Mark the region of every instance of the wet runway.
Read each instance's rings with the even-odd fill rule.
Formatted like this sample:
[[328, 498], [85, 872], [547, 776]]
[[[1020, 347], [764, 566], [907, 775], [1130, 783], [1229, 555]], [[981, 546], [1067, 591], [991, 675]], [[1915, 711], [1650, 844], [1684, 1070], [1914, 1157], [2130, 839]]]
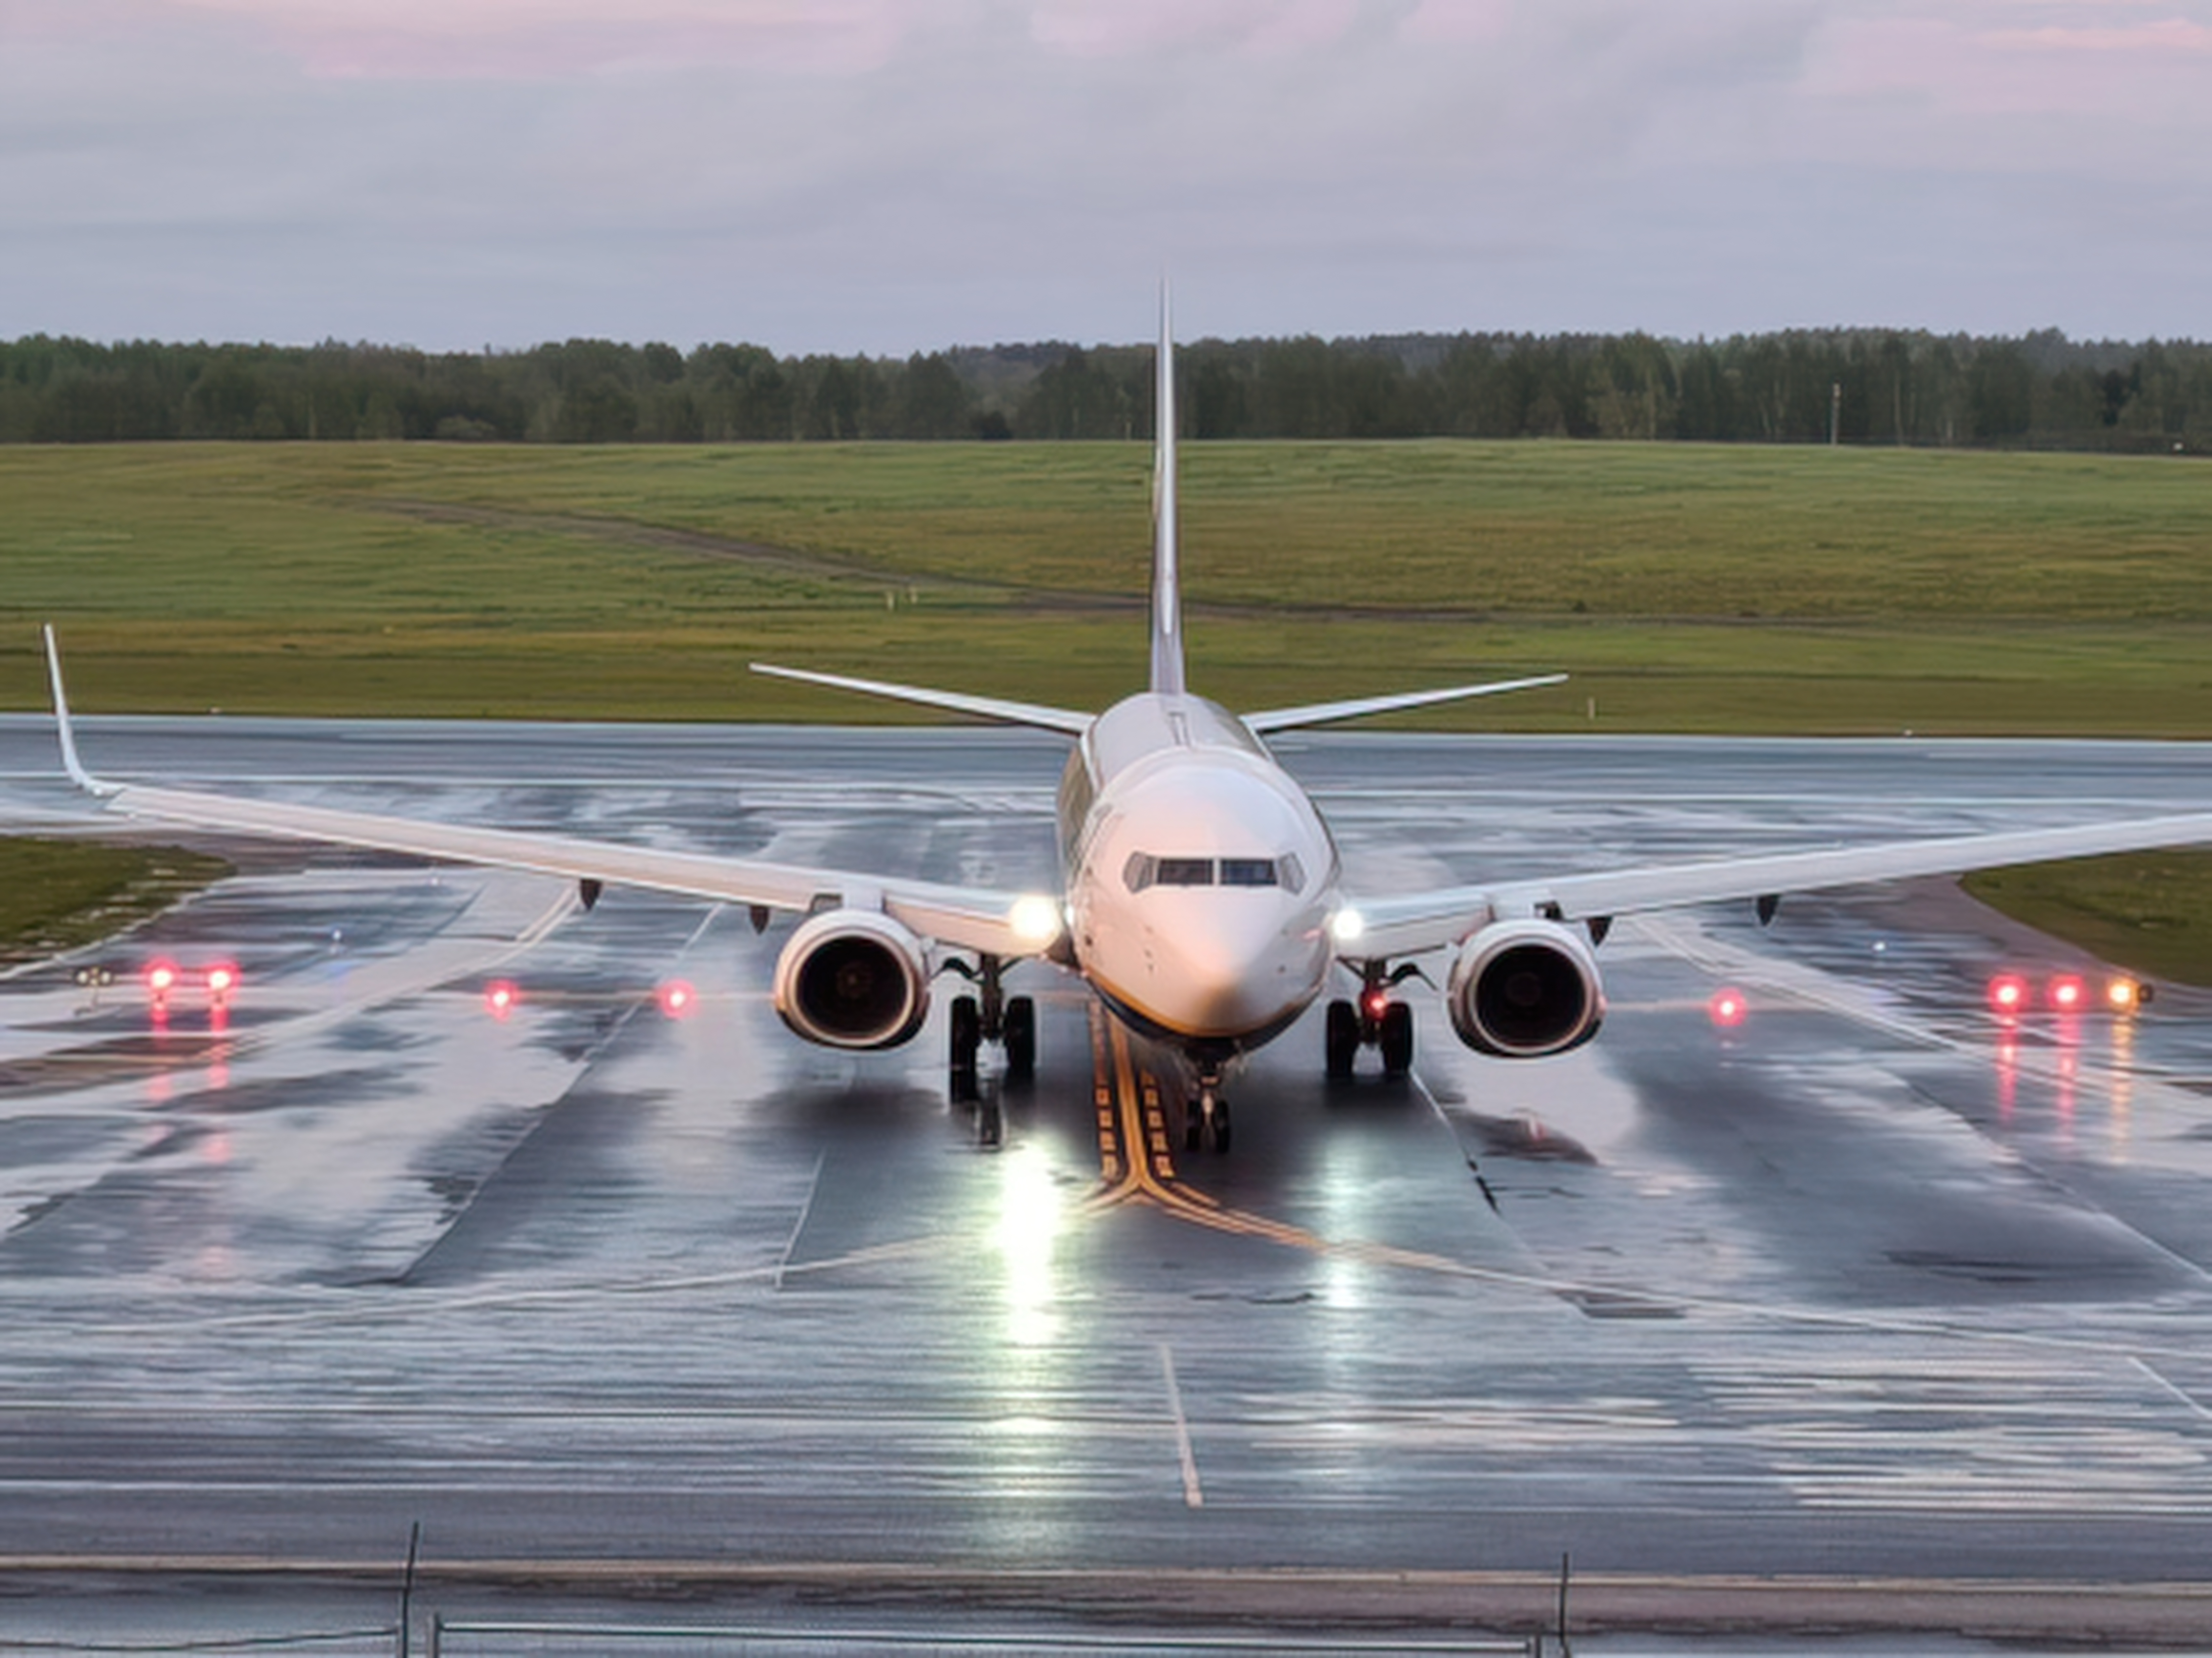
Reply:
[[[1771, 929], [1733, 907], [1620, 925], [1601, 952], [1613, 1011], [1596, 1044], [1559, 1060], [1507, 1065], [1464, 1052], [1426, 993], [1414, 1079], [1325, 1084], [1317, 1016], [1265, 1052], [1237, 1087], [1235, 1152], [1187, 1157], [1146, 1056], [1040, 968], [1040, 1073], [979, 1115], [946, 1102], [942, 1000], [912, 1046], [860, 1058], [805, 1048], [776, 1022], [766, 991], [787, 921], [757, 938], [744, 914], [617, 890], [586, 915], [560, 883], [301, 848], [230, 848], [241, 873], [128, 939], [0, 980], [0, 1556], [389, 1561], [418, 1519], [434, 1561], [716, 1561], [796, 1570], [947, 1566], [963, 1573], [1547, 1573], [1571, 1550], [1579, 1573], [2190, 1582], [2212, 1577], [2212, 997], [2172, 990], [2139, 1017], [1989, 1012], [1989, 975], [2086, 969], [1933, 884], [1788, 900]], [[1048, 885], [1059, 744], [1024, 733], [86, 720], [87, 759], [110, 774], [949, 879]], [[2212, 796], [2212, 753], [2176, 745], [1483, 739], [1338, 732], [1279, 745], [1332, 819], [1356, 889], [2203, 806]], [[47, 723], [0, 718], [0, 829], [88, 822], [53, 771]], [[186, 975], [158, 1022], [137, 975], [161, 956]], [[193, 977], [220, 961], [243, 980], [220, 1011]], [[654, 992], [679, 976], [698, 993], [689, 1017], [668, 1017]], [[1726, 984], [1748, 999], [1741, 1024], [1717, 1024], [1708, 1002]], [[95, 993], [72, 975], [97, 962], [118, 979]], [[520, 990], [503, 1018], [484, 999], [495, 979]]]

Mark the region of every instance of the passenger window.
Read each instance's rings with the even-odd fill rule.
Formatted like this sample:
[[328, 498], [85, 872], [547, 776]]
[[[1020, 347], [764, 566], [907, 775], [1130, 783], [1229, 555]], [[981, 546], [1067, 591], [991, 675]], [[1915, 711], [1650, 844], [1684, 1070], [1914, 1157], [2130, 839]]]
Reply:
[[1163, 857], [1158, 859], [1157, 881], [1163, 885], [1191, 887], [1212, 885], [1215, 879], [1213, 859], [1205, 859]]
[[1278, 881], [1277, 867], [1274, 859], [1243, 858], [1221, 859], [1221, 884], [1225, 886], [1259, 887], [1275, 886]]
[[1154, 884], [1156, 859], [1152, 855], [1139, 852], [1131, 854], [1125, 865], [1124, 875], [1125, 884], [1131, 894], [1140, 892]]

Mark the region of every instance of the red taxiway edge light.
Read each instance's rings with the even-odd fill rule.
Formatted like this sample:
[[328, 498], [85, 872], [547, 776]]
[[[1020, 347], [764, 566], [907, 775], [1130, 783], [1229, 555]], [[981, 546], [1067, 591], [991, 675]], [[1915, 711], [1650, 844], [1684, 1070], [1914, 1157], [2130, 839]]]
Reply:
[[1991, 980], [1989, 988], [1989, 1001], [1997, 1013], [2008, 1015], [2021, 1011], [2027, 1004], [2028, 994], [2027, 982], [2016, 975], [2002, 975]]
[[505, 1020], [520, 999], [520, 989], [511, 981], [501, 980], [488, 983], [484, 992], [484, 999], [487, 1011], [495, 1018]]
[[210, 994], [220, 1001], [237, 988], [240, 976], [237, 968], [226, 963], [211, 966], [206, 973], [206, 981]]
[[166, 960], [156, 960], [149, 964], [145, 970], [145, 983], [156, 999], [163, 998], [175, 987], [179, 975], [175, 964]]
[[2053, 978], [2048, 987], [2048, 997], [2052, 1007], [2060, 1011], [2070, 1012], [2081, 1009], [2086, 1000], [2086, 993], [2083, 982], [2079, 977], [2069, 975]]
[[696, 1006], [696, 993], [692, 984], [679, 979], [668, 981], [660, 986], [655, 996], [663, 1015], [672, 1019], [678, 1019], [687, 1017]]
[[1724, 1029], [1732, 1029], [1741, 1025], [1747, 1015], [1747, 999], [1743, 992], [1733, 987], [1724, 987], [1714, 993], [1709, 1003], [1709, 1013], [1714, 1025]]

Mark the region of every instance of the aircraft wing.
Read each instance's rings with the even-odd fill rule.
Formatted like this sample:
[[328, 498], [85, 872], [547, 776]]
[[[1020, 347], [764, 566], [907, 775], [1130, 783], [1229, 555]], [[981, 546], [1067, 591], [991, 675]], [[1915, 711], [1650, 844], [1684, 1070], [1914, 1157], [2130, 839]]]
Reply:
[[1492, 919], [1535, 914], [1582, 921], [1696, 904], [2057, 859], [2212, 841], [2212, 811], [2063, 828], [2011, 831], [1753, 856], [1455, 888], [1354, 903], [1362, 924], [1358, 938], [1345, 940], [1344, 954], [1382, 957], [1417, 953], [1455, 944]]
[[607, 885], [636, 886], [747, 907], [796, 911], [841, 905], [879, 908], [923, 938], [1010, 959], [1041, 954], [1057, 933], [1057, 907], [1012, 893], [749, 859], [621, 845], [554, 835], [465, 826], [341, 809], [125, 783], [93, 776], [80, 759], [50, 629], [46, 642], [64, 766], [74, 781], [111, 812], [195, 829], [355, 847], [459, 863], [518, 869]]

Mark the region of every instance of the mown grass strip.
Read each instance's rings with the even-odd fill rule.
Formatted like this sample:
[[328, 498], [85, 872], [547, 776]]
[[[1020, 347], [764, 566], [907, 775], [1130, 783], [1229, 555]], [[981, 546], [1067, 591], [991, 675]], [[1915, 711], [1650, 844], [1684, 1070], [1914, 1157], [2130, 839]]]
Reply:
[[125, 930], [231, 873], [231, 866], [220, 858], [175, 847], [143, 847], [21, 836], [0, 839], [0, 966], [55, 955]]
[[[833, 720], [898, 714], [744, 673], [757, 656], [1094, 707], [1141, 682], [1149, 459], [1144, 445], [913, 445], [576, 449], [182, 444], [0, 451], [0, 707], [42, 706], [35, 623], [60, 623], [87, 710]], [[1259, 706], [1460, 678], [1565, 669], [1575, 681], [1560, 691], [1407, 716], [1405, 724], [1489, 730], [2212, 735], [2212, 474], [2173, 459], [1435, 440], [1431, 443], [1194, 445], [1186, 453], [1185, 550], [1194, 683], [1232, 704]]]
[[1968, 893], [2019, 921], [2078, 945], [2100, 959], [2144, 975], [2212, 987], [2212, 851], [2178, 848], [1976, 872], [1962, 882]]

